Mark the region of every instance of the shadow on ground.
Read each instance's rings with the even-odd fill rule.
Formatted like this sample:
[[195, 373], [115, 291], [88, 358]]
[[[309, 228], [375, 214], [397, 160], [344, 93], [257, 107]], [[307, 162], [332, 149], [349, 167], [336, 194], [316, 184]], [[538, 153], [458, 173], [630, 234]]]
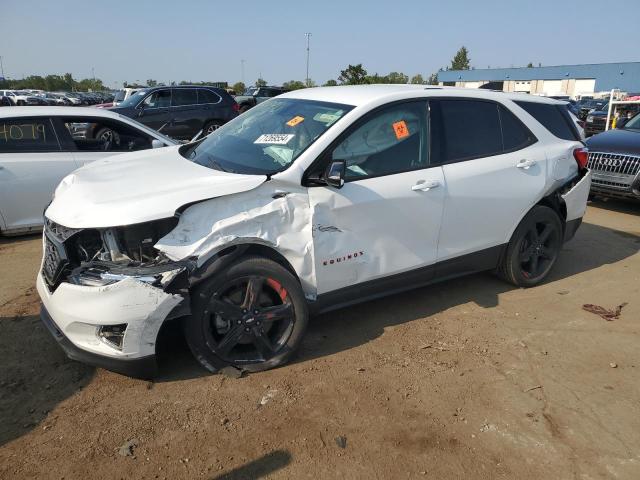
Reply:
[[27, 433], [35, 427], [43, 428], [42, 422], [54, 407], [77, 392], [90, 382], [95, 369], [68, 359], [36, 315], [27, 316], [0, 316], [0, 351], [3, 357], [0, 363], [0, 446]]
[[[373, 340], [381, 335], [386, 327], [392, 326], [435, 315], [457, 305], [473, 302], [481, 307], [490, 308], [499, 305], [499, 295], [515, 288], [489, 273], [480, 273], [413, 290], [328, 313], [313, 318], [296, 362], [301, 362], [353, 348]], [[584, 222], [573, 240], [567, 243], [546, 282], [552, 282], [624, 260], [640, 251], [640, 237], [635, 235]], [[182, 338], [179, 325], [171, 325], [163, 333], [163, 341], [159, 342], [160, 376], [156, 381], [174, 381], [208, 375], [194, 360]]]
[[244, 465], [221, 475], [212, 478], [212, 480], [249, 480], [265, 478], [278, 470], [282, 469], [291, 463], [291, 453], [281, 450], [276, 450]]

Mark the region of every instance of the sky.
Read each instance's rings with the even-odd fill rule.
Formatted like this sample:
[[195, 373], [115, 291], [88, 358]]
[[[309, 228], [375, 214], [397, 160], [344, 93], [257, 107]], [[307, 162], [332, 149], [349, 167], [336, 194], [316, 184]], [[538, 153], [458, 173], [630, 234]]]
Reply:
[[594, 0], [483, 0], [443, 0], [439, 2], [420, 0], [227, 1], [179, 0], [84, 2], [61, 0], [0, 0], [0, 49], [6, 78], [71, 72], [76, 79], [91, 77], [93, 72], [109, 86], [120, 87], [124, 81], [144, 83], [148, 78], [167, 83], [173, 81], [219, 81], [252, 83], [260, 76], [270, 84], [280, 84], [291, 79], [304, 80], [306, 65], [306, 32], [310, 32], [310, 77], [318, 84], [337, 78], [346, 65], [362, 63], [369, 73], [385, 74], [396, 70], [411, 76], [420, 73], [425, 77], [448, 64], [462, 44], [468, 48], [472, 65], [477, 68], [523, 66], [529, 63], [551, 65], [629, 61], [640, 61], [640, 55], [633, 25], [609, 18], [640, 18], [640, 0], [618, 0], [609, 4]]

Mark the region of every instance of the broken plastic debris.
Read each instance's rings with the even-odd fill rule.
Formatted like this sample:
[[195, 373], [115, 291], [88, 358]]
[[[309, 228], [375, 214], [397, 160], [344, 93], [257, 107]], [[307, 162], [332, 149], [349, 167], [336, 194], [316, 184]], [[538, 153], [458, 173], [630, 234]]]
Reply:
[[627, 301], [617, 306], [615, 310], [610, 310], [598, 305], [590, 304], [585, 304], [581, 307], [586, 311], [598, 315], [607, 321], [611, 321], [619, 318], [622, 310], [627, 304]]

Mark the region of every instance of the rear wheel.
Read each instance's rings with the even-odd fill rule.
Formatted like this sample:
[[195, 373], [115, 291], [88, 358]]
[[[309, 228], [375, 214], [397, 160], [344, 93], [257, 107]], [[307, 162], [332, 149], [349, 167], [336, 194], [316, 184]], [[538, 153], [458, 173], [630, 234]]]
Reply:
[[286, 269], [274, 261], [259, 257], [247, 257], [211, 278], [193, 292], [192, 314], [185, 323], [185, 337], [195, 357], [206, 369], [215, 372], [227, 366], [232, 366], [242, 370], [255, 371], [265, 370], [285, 363], [298, 348], [308, 323], [308, 315], [305, 297], [298, 280]]
[[243, 113], [247, 111], [251, 108], [251, 106], [247, 104], [242, 104], [239, 109], [239, 113]]
[[554, 210], [545, 206], [537, 205], [527, 214], [515, 231], [508, 245], [504, 256], [498, 268], [498, 274], [507, 281], [517, 286], [524, 287], [530, 287], [539, 284], [547, 275], [555, 263], [562, 245], [563, 233], [561, 220]]

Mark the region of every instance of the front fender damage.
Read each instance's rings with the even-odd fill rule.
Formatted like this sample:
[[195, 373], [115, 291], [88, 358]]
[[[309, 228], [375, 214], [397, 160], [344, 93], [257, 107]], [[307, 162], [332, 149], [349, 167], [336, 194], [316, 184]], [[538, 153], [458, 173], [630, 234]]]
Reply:
[[156, 243], [155, 247], [174, 261], [190, 258], [194, 258], [199, 268], [225, 248], [236, 245], [258, 244], [268, 246], [282, 255], [292, 266], [299, 278], [306, 296], [310, 299], [316, 299], [316, 288], [311, 213], [308, 194], [305, 189], [280, 188], [277, 181], [272, 180], [251, 191], [204, 201], [188, 207], [182, 214], [176, 227]]

